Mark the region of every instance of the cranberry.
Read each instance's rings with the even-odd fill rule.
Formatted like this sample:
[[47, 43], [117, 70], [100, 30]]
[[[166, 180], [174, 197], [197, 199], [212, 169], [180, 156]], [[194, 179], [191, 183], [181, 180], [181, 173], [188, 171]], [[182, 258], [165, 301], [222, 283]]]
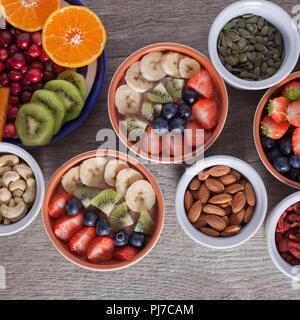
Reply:
[[56, 74], [63, 72], [65, 69], [65, 67], [63, 67], [54, 63], [53, 62], [52, 69]]
[[42, 51], [39, 57], [39, 60], [42, 62], [46, 62], [50, 60], [49, 56], [48, 56], [44, 50], [43, 48]]
[[24, 31], [17, 29], [15, 29], [14, 32], [15, 37], [18, 38], [22, 33], [23, 35]]
[[42, 34], [40, 32], [36, 32], [32, 34], [32, 41], [38, 45], [38, 46], [42, 46]]
[[42, 77], [42, 73], [40, 69], [34, 68], [32, 69], [30, 69], [25, 75], [28, 80], [32, 83], [36, 83], [40, 81], [41, 81]]
[[3, 30], [5, 31], [1, 31], [0, 36], [0, 46], [5, 48], [9, 46], [13, 39], [13, 36], [11, 32], [7, 30]]
[[11, 59], [10, 63], [13, 68], [18, 69], [22, 69], [26, 63], [26, 61], [24, 55], [20, 53], [15, 53], [11, 58]]
[[44, 69], [44, 64], [42, 62], [38, 61], [33, 61], [31, 65], [30, 64], [30, 69], [36, 68], [41, 70], [42, 72]]
[[30, 101], [32, 94], [32, 92], [28, 89], [24, 90], [21, 94], [21, 101], [24, 103], [26, 103]]
[[6, 87], [4, 86], [8, 86], [10, 84], [10, 80], [7, 73], [3, 72], [5, 73], [1, 73], [0, 76], [0, 85]]
[[29, 33], [23, 33], [17, 37], [17, 46], [22, 49], [25, 50], [27, 49], [31, 41], [31, 37]]
[[11, 138], [15, 136], [16, 134], [16, 128], [14, 123], [9, 123], [5, 125], [4, 130], [4, 136], [7, 138]]
[[24, 51], [23, 53], [26, 60], [26, 61], [27, 64], [31, 64], [33, 61], [33, 59], [28, 52], [29, 51]]
[[10, 95], [9, 99], [9, 103], [12, 105], [18, 105], [20, 102], [19, 96], [14, 95]]
[[2, 72], [4, 70], [6, 66], [4, 62], [2, 61], [0, 61], [0, 72]]
[[10, 70], [8, 74], [10, 79], [13, 81], [17, 81], [21, 80], [22, 76], [23, 76], [21, 71], [17, 70]]
[[32, 84], [32, 88], [34, 91], [37, 90], [42, 89], [44, 86], [43, 82], [42, 81]]
[[31, 84], [30, 80], [25, 77], [22, 78], [22, 83], [25, 85], [30, 85]]
[[36, 44], [34, 43], [30, 45], [28, 49], [28, 52], [30, 56], [34, 58], [38, 57], [41, 53], [41, 48]]
[[20, 50], [14, 42], [13, 44], [11, 44], [8, 48], [8, 52], [9, 56], [11, 56], [18, 52], [22, 52]]
[[0, 48], [0, 60], [5, 61], [8, 57], [8, 50], [4, 48]]
[[19, 95], [22, 91], [22, 83], [18, 81], [19, 82], [15, 81], [11, 83], [10, 86], [10, 90], [11, 94], [15, 95]]
[[25, 74], [28, 70], [28, 65], [24, 65], [22, 69], [21, 70], [22, 74]]
[[47, 82], [51, 80], [55, 79], [55, 75], [54, 72], [47, 70], [45, 72], [44, 70], [43, 77], [43, 81]]
[[10, 108], [7, 113], [7, 117], [12, 120], [15, 120], [18, 112], [19, 110], [19, 108], [15, 106], [14, 106]]

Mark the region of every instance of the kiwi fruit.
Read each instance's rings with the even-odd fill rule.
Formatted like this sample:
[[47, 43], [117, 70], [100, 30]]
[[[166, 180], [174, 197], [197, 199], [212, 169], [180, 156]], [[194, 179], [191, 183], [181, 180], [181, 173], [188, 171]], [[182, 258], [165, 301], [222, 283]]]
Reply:
[[53, 91], [41, 89], [36, 91], [33, 94], [30, 102], [37, 103], [41, 103], [47, 106], [50, 111], [52, 112], [55, 122], [54, 130], [54, 134], [57, 134], [60, 130], [64, 120], [66, 113], [66, 107], [65, 103], [60, 96], [53, 92]]
[[74, 71], [68, 70], [67, 70], [60, 73], [57, 78], [59, 80], [65, 80], [73, 84], [79, 91], [83, 99], [87, 98], [86, 97], [87, 91], [87, 87], [85, 78], [80, 74]]
[[96, 196], [91, 200], [91, 204], [96, 207], [103, 212], [108, 216], [109, 216], [118, 201], [121, 199], [122, 195], [119, 193], [111, 189], [107, 189], [103, 191], [102, 191]]
[[145, 130], [146, 130], [147, 124], [136, 117], [134, 116], [125, 115], [124, 119], [125, 121], [125, 126], [129, 134], [128, 139], [130, 141], [138, 141], [142, 135], [143, 135]]
[[170, 77], [169, 76], [166, 80], [166, 88], [171, 97], [177, 99], [181, 99], [182, 97], [182, 91], [184, 84], [184, 80], [182, 79], [178, 79]]
[[119, 205], [113, 210], [109, 219], [112, 231], [116, 232], [125, 227], [129, 226], [133, 224], [133, 220], [127, 206], [125, 202], [123, 202], [123, 203]]
[[147, 211], [144, 210], [143, 212], [142, 210], [137, 221], [134, 231], [147, 234], [152, 234], [154, 229], [154, 224], [150, 215]]
[[167, 91], [165, 87], [162, 83], [159, 83], [158, 85], [147, 93], [147, 96], [149, 100], [155, 103], [159, 103], [163, 104], [173, 102], [173, 100], [169, 93]]
[[71, 83], [65, 80], [53, 80], [49, 81], [45, 84], [44, 89], [52, 91], [59, 95], [64, 101], [66, 105], [66, 110], [67, 108], [66, 115], [64, 121], [65, 122], [67, 122], [73, 120], [79, 116], [84, 105], [84, 100], [81, 95], [78, 89]]
[[92, 187], [90, 187], [84, 186], [74, 190], [72, 193], [73, 196], [80, 200], [82, 204], [85, 209], [89, 207], [91, 204], [91, 200], [95, 198], [99, 193], [99, 189]]
[[150, 102], [144, 102], [142, 106], [142, 114], [146, 121], [152, 122], [161, 115], [162, 105], [160, 104], [153, 104]]
[[52, 113], [48, 107], [41, 103], [29, 103], [22, 105], [15, 120], [16, 130], [18, 135], [21, 141], [24, 146], [38, 146], [48, 144], [53, 136], [55, 125], [55, 121]]

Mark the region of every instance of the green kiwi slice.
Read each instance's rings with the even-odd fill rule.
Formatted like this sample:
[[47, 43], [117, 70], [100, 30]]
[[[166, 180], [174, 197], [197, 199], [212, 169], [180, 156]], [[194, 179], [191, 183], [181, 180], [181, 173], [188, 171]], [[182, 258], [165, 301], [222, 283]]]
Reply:
[[142, 114], [145, 120], [152, 122], [157, 118], [160, 116], [162, 108], [162, 104], [154, 104], [150, 102], [144, 102], [142, 106]]
[[128, 140], [131, 141], [137, 141], [141, 138], [145, 131], [147, 126], [147, 123], [142, 121], [136, 117], [134, 116], [125, 115], [124, 119], [126, 130], [127, 128], [128, 134]]
[[169, 76], [166, 80], [166, 88], [171, 97], [177, 99], [181, 99], [182, 97], [182, 91], [184, 84], [184, 80], [182, 79], [177, 79], [170, 77]]
[[139, 216], [138, 220], [134, 229], [134, 231], [147, 234], [152, 234], [154, 229], [154, 224], [151, 217], [147, 211], [142, 211]]
[[109, 216], [118, 201], [121, 199], [122, 195], [119, 193], [111, 189], [107, 189], [103, 191], [102, 191], [96, 196], [91, 200], [91, 204], [99, 209], [103, 212], [108, 216]]
[[66, 70], [66, 71], [60, 73], [57, 78], [59, 80], [65, 80], [71, 83], [78, 89], [81, 94], [82, 98], [84, 99], [86, 98], [87, 88], [86, 81], [84, 77], [80, 74], [74, 71], [70, 70]]
[[84, 100], [81, 95], [78, 89], [71, 83], [65, 80], [52, 80], [45, 83], [44, 89], [52, 91], [59, 95], [64, 101], [66, 105], [66, 109], [67, 109], [65, 118], [63, 122], [67, 122], [73, 120], [79, 116], [84, 105]]
[[158, 103], [163, 104], [173, 102], [173, 100], [169, 93], [168, 93], [166, 89], [162, 83], [159, 83], [158, 85], [147, 93], [147, 96], [149, 100], [155, 103]]
[[88, 208], [91, 204], [91, 200], [95, 198], [99, 193], [99, 189], [92, 187], [88, 187], [84, 186], [74, 190], [72, 193], [72, 195], [80, 200], [84, 208]]
[[133, 224], [133, 220], [127, 206], [125, 202], [116, 207], [111, 214], [110, 218], [109, 219], [112, 231], [115, 232], [119, 231], [119, 230], [124, 228]]
[[24, 146], [35, 146], [44, 145], [50, 142], [54, 132], [55, 122], [52, 112], [44, 104], [38, 103], [27, 103], [22, 106], [19, 111], [16, 118], [15, 122], [17, 133], [21, 141]]

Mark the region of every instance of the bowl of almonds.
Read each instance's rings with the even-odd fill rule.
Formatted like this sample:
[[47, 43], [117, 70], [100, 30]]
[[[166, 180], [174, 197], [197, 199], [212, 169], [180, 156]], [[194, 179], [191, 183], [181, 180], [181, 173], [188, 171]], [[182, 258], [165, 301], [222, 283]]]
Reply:
[[240, 159], [228, 156], [212, 156], [199, 161], [187, 170], [182, 177], [177, 187], [176, 196], [176, 212], [178, 221], [182, 228], [192, 239], [201, 244], [209, 247], [222, 249], [234, 247], [243, 243], [253, 236], [263, 223], [267, 209], [267, 193], [263, 182], [258, 173], [248, 164]]

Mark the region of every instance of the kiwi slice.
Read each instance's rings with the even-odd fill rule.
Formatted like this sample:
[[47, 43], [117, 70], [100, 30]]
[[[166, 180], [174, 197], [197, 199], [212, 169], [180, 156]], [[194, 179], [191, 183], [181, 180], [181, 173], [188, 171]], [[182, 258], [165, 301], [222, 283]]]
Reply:
[[109, 219], [111, 226], [112, 231], [115, 232], [116, 232], [125, 227], [129, 226], [133, 224], [133, 220], [127, 206], [125, 202], [116, 207], [111, 214], [110, 218]]
[[126, 114], [124, 118], [125, 122], [125, 126], [129, 134], [128, 139], [130, 141], [138, 141], [143, 134], [147, 126], [147, 124], [136, 117], [127, 115]]
[[184, 80], [182, 79], [178, 79], [170, 77], [169, 76], [166, 80], [166, 88], [171, 97], [177, 99], [181, 99], [182, 97], [182, 91], [184, 84]]
[[161, 115], [162, 105], [160, 104], [154, 104], [150, 102], [144, 102], [142, 106], [142, 114], [145, 119], [150, 122], [152, 122]]
[[64, 120], [66, 113], [66, 107], [65, 103], [60, 96], [53, 92], [53, 91], [41, 89], [34, 92], [31, 99], [31, 102], [36, 103], [41, 103], [47, 106], [53, 114], [55, 122], [54, 130], [54, 134], [57, 134], [60, 130]]
[[72, 193], [72, 195], [80, 200], [84, 208], [88, 208], [91, 204], [91, 200], [95, 198], [99, 193], [99, 189], [92, 187], [88, 187], [84, 186], [74, 190]]
[[119, 193], [111, 189], [107, 189], [103, 191], [102, 191], [96, 196], [91, 200], [91, 204], [99, 209], [103, 212], [108, 216], [109, 216], [118, 201], [121, 199], [122, 195]]
[[143, 210], [140, 214], [135, 227], [134, 230], [134, 231], [147, 234], [152, 234], [154, 229], [154, 224], [150, 215], [147, 211]]
[[169, 93], [168, 93], [166, 89], [162, 83], [161, 83], [147, 93], [147, 96], [149, 100], [155, 103], [159, 103], [163, 104], [173, 102], [173, 100]]
[[78, 89], [71, 83], [65, 80], [52, 80], [50, 81], [49, 81], [45, 84], [44, 89], [52, 91], [59, 95], [64, 101], [66, 105], [66, 110], [67, 108], [66, 115], [64, 121], [67, 122], [73, 120], [79, 116], [84, 105], [84, 100], [81, 95]]
[[87, 87], [85, 78], [80, 74], [74, 71], [68, 70], [65, 71], [60, 73], [57, 78], [59, 80], [65, 80], [71, 83], [78, 89], [81, 94], [82, 98], [85, 99], [87, 91]]
[[44, 104], [38, 103], [28, 103], [23, 105], [20, 109], [18, 113], [15, 121], [16, 129], [18, 135], [21, 141], [24, 146], [35, 146], [44, 145], [50, 142], [54, 132], [55, 122], [52, 112]]

